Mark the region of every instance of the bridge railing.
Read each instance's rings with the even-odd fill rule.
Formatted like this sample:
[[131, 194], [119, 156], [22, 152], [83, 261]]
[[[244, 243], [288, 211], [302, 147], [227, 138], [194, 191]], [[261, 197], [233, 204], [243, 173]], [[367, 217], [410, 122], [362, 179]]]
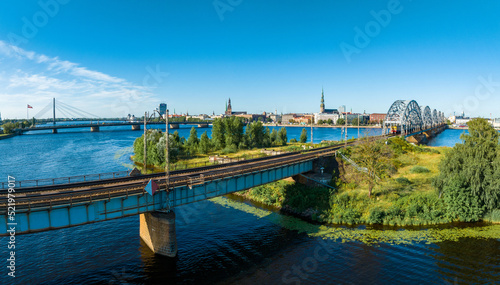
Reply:
[[[129, 176], [129, 171], [120, 171], [118, 172], [114, 172], [97, 174], [93, 174], [78, 176], [63, 177], [55, 178], [44, 179], [30, 180], [18, 181], [14, 182], [14, 188], [21, 188], [42, 186], [46, 186], [64, 184], [79, 182], [94, 181], [123, 177]], [[0, 182], [0, 189], [4, 190], [9, 188], [9, 182]]]

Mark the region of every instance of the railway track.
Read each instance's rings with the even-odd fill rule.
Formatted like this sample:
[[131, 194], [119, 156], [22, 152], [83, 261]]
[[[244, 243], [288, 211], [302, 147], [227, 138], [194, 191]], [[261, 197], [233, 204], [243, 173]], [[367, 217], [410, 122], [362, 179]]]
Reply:
[[[165, 173], [151, 174], [85, 182], [25, 188], [16, 189], [15, 197], [16, 203], [16, 210], [29, 210], [38, 208], [77, 204], [118, 197], [127, 197], [131, 195], [140, 195], [145, 193], [144, 188], [151, 178], [164, 190], [167, 184]], [[225, 164], [175, 171], [170, 173], [168, 189], [185, 186], [192, 186], [210, 181], [236, 176], [304, 161], [312, 160], [322, 156], [328, 156], [334, 154], [336, 150], [344, 147], [344, 145], [337, 145], [318, 148], [310, 150], [290, 153]], [[7, 206], [7, 195], [4, 191], [0, 196], [1, 201], [0, 206], [0, 214], [4, 213]], [[357, 140], [346, 144], [351, 145], [359, 143]], [[381, 137], [373, 137], [376, 139]]]

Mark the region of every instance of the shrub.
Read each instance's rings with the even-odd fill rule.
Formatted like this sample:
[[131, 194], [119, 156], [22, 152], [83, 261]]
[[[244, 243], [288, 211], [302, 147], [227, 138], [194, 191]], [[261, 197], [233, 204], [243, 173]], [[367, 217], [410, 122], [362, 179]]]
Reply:
[[422, 166], [417, 166], [419, 165], [415, 166], [410, 169], [410, 173], [427, 173], [431, 171], [427, 168]]
[[500, 209], [493, 209], [493, 210], [489, 212], [484, 216], [484, 220], [489, 222], [496, 223], [500, 223]]
[[221, 152], [221, 154], [226, 155], [224, 154], [236, 153], [238, 151], [237, 147], [233, 144], [234, 145], [226, 146]]
[[411, 183], [412, 182], [408, 179], [404, 177], [401, 177], [394, 179], [397, 180], [395, 181], [402, 185], [410, 185]]
[[297, 139], [293, 138], [288, 141], [291, 143], [296, 143], [297, 141]]
[[386, 214], [384, 210], [378, 207], [375, 207], [377, 208], [373, 208], [370, 212], [370, 215], [367, 222], [371, 224], [382, 224], [385, 216]]

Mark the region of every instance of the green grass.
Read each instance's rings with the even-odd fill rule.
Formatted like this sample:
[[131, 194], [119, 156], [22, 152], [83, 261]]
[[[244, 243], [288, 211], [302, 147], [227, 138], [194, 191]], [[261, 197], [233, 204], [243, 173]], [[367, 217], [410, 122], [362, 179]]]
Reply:
[[490, 222], [493, 223], [500, 223], [500, 209], [495, 209], [485, 215], [484, 217], [484, 221]]

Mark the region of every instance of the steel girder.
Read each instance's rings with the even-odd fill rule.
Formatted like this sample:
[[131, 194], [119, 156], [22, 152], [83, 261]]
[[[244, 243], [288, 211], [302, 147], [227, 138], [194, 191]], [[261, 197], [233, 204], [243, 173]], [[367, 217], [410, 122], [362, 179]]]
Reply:
[[428, 105], [424, 107], [421, 107], [421, 112], [423, 123], [423, 128], [431, 128], [432, 126], [432, 115], [431, 110]]
[[407, 132], [416, 130], [422, 128], [423, 122], [421, 113], [421, 109], [418, 104], [415, 100], [397, 100], [390, 107], [385, 119], [384, 125], [400, 125], [403, 132]]

